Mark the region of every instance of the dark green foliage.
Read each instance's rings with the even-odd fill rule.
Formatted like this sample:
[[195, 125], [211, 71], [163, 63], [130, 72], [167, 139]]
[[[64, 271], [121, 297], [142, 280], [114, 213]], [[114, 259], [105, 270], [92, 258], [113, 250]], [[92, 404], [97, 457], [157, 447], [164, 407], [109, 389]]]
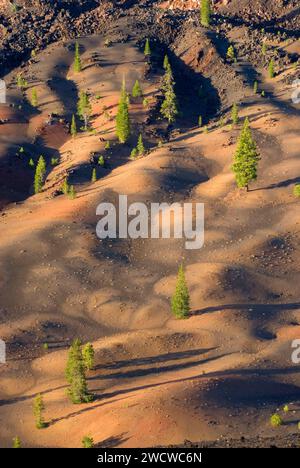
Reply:
[[163, 67], [166, 71], [170, 65], [170, 64], [169, 60], [168, 55], [165, 55], [163, 65]]
[[174, 315], [177, 319], [185, 319], [189, 317], [190, 310], [189, 299], [189, 293], [185, 278], [185, 274], [184, 272], [183, 265], [181, 265], [178, 272], [177, 280], [176, 289], [171, 301], [171, 308]]
[[128, 98], [125, 86], [125, 83], [123, 83], [120, 100], [119, 103], [118, 110], [116, 118], [116, 132], [119, 142], [123, 144], [127, 142], [130, 136], [130, 124], [128, 104]]
[[249, 126], [249, 121], [247, 118], [244, 123], [243, 129], [239, 138], [238, 144], [234, 159], [234, 163], [232, 169], [235, 174], [237, 185], [240, 188], [248, 188], [250, 182], [257, 179], [257, 170], [258, 162], [260, 159], [259, 153], [255, 142], [253, 139], [251, 130]]
[[92, 172], [92, 176], [91, 179], [92, 183], [95, 183], [97, 180], [97, 173], [96, 168], [93, 168]]
[[201, 22], [202, 26], [207, 27], [209, 27], [211, 22], [211, 0], [201, 0]]
[[36, 428], [39, 429], [45, 428], [47, 426], [44, 420], [43, 416], [43, 412], [45, 408], [43, 400], [43, 398], [40, 393], [35, 397], [34, 401], [33, 410], [35, 418]]
[[296, 184], [294, 187], [293, 193], [295, 197], [300, 198], [300, 184]]
[[235, 51], [233, 46], [231, 44], [228, 48], [227, 53], [227, 55], [226, 53], [228, 59], [233, 60], [235, 59]]
[[77, 128], [75, 116], [73, 113], [72, 118], [70, 133], [74, 139], [77, 134]]
[[140, 84], [138, 80], [136, 80], [132, 90], [132, 94], [133, 98], [137, 98], [142, 96], [142, 90]]
[[130, 155], [130, 159], [134, 160], [138, 156], [138, 152], [137, 148], [133, 148]]
[[23, 447], [21, 445], [21, 441], [19, 437], [17, 436], [13, 438], [13, 448], [19, 448]]
[[269, 63], [268, 70], [269, 76], [271, 79], [275, 77], [275, 66], [274, 61], [272, 58], [271, 61]]
[[140, 156], [144, 154], [145, 152], [145, 148], [144, 146], [142, 134], [140, 134], [138, 140], [137, 147], [137, 151]]
[[168, 121], [169, 123], [173, 123], [175, 121], [178, 114], [177, 101], [175, 91], [174, 92], [175, 82], [173, 76], [172, 70], [169, 65], [164, 76], [162, 89], [164, 94], [164, 100], [162, 104], [160, 112]]
[[82, 68], [80, 54], [79, 48], [79, 44], [76, 40], [75, 49], [74, 67], [74, 71], [77, 73], [81, 72]]
[[85, 366], [84, 361], [82, 356], [81, 343], [80, 339], [75, 339], [70, 347], [69, 352], [67, 364], [65, 372], [66, 378], [69, 384], [68, 395], [72, 403], [76, 404], [85, 403], [92, 401], [92, 395], [89, 394], [87, 388], [85, 372]]
[[91, 343], [87, 343], [83, 348], [82, 353], [85, 366], [86, 369], [88, 370], [92, 370], [94, 366], [94, 358], [95, 354], [93, 346]]
[[37, 107], [38, 105], [38, 98], [36, 88], [34, 88], [32, 89], [31, 98], [31, 104], [33, 107]]
[[92, 110], [92, 109], [89, 98], [86, 92], [85, 91], [81, 91], [77, 107], [77, 112], [80, 118], [83, 119], [84, 123], [84, 129], [87, 130], [90, 116], [91, 116]]
[[232, 112], [231, 115], [233, 124], [236, 125], [239, 123], [239, 112], [238, 105], [235, 103], [232, 108]]
[[85, 436], [84, 438], [83, 436], [82, 442], [83, 448], [93, 448], [94, 446], [94, 442], [93, 438], [89, 437], [90, 436]]
[[272, 415], [270, 419], [270, 423], [272, 426], [273, 427], [280, 427], [283, 423], [281, 416], [278, 414], [276, 413]]
[[145, 56], [149, 56], [151, 55], [151, 51], [150, 42], [148, 38], [147, 37], [145, 44], [144, 52]]
[[40, 192], [41, 192], [43, 185], [46, 172], [46, 164], [45, 160], [42, 155], [41, 157], [40, 155], [36, 168], [34, 180], [34, 193], [36, 194]]
[[77, 195], [75, 190], [74, 185], [71, 185], [69, 190], [68, 192], [68, 196], [71, 200], [75, 199]]

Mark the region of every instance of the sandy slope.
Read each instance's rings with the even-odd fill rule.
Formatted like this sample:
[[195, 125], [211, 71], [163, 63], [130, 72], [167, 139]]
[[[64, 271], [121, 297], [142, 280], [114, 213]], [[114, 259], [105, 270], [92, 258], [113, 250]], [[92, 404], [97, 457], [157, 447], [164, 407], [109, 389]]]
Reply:
[[[171, 138], [170, 142], [152, 150], [148, 156], [133, 162], [128, 159], [130, 148], [114, 145], [110, 153], [109, 168], [98, 171], [99, 180], [91, 186], [90, 151], [104, 152], [104, 139], [114, 141], [114, 118], [123, 74], [130, 90], [136, 78], [140, 78], [144, 91], [153, 102], [159, 79], [155, 74], [150, 81], [143, 80], [144, 58], [133, 44], [119, 44], [107, 49], [99, 38], [82, 39], [84, 70], [78, 77], [72, 70], [72, 54], [65, 45], [52, 45], [25, 72], [35, 84], [39, 97], [38, 113], [26, 110], [26, 122], [0, 126], [1, 137], [6, 134], [7, 141], [1, 145], [1, 156], [5, 158], [9, 147], [23, 144], [30, 150], [34, 138], [47, 155], [58, 154], [61, 163], [49, 173], [44, 192], [36, 196], [23, 196], [24, 203], [4, 207], [0, 224], [1, 247], [0, 266], [1, 306], [0, 336], [8, 341], [8, 364], [0, 369], [1, 375], [1, 445], [10, 446], [12, 437], [19, 434], [25, 446], [80, 446], [82, 437], [89, 433], [100, 446], [145, 446], [180, 443], [184, 440], [213, 440], [222, 436], [238, 437], [256, 435], [269, 436], [276, 433], [268, 425], [269, 415], [279, 406], [292, 400], [294, 413], [285, 416], [286, 423], [277, 433], [294, 432], [299, 417], [299, 385], [298, 368], [290, 362], [291, 340], [300, 336], [299, 263], [299, 203], [292, 195], [293, 184], [299, 179], [299, 108], [291, 105], [290, 88], [280, 80], [264, 83], [271, 98], [251, 96], [241, 110], [242, 117], [249, 116], [262, 156], [258, 180], [247, 194], [236, 189], [230, 168], [238, 130], [211, 128], [208, 134], [197, 128]], [[118, 194], [128, 194], [133, 201], [196, 201], [206, 203], [206, 238], [203, 250], [188, 252], [180, 240], [98, 241], [95, 234], [97, 203], [115, 200]], [[65, 397], [64, 368], [68, 343], [76, 336], [93, 341], [96, 349], [96, 369], [89, 374], [89, 386], [97, 397], [91, 405], [72, 406]], [[69, 120], [80, 88], [92, 94], [95, 135], [81, 133], [73, 142], [62, 125], [43, 128], [47, 114], [58, 109]], [[183, 260], [186, 265], [191, 296], [192, 318], [178, 323], [170, 315], [169, 299], [174, 289], [177, 266]], [[38, 391], [44, 394], [49, 427], [41, 432], [33, 428], [32, 401]], [[79, 195], [73, 202], [62, 196], [51, 198], [69, 170]], [[146, 114], [140, 102], [131, 106], [134, 126], [133, 146]], [[21, 99], [12, 84], [11, 99]], [[41, 350], [44, 342], [49, 343], [49, 352]], [[95, 62], [91, 56], [99, 52]]]

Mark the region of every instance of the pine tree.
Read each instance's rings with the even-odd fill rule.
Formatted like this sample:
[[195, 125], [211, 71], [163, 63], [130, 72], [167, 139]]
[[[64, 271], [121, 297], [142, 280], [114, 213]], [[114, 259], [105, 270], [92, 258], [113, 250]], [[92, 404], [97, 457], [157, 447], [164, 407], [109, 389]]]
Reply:
[[80, 54], [79, 45], [78, 41], [76, 41], [75, 48], [74, 69], [74, 71], [77, 73], [81, 72], [82, 68]]
[[69, 188], [68, 178], [65, 178], [61, 188], [62, 192], [64, 195], [68, 195], [70, 187]]
[[105, 150], [109, 150], [111, 147], [110, 141], [107, 141], [105, 145]]
[[82, 355], [81, 345], [81, 341], [79, 339], [75, 339], [72, 344], [69, 350], [68, 360], [65, 372], [66, 378], [69, 384], [68, 395], [72, 403], [76, 404], [90, 402], [93, 396], [88, 393], [85, 374], [85, 367]]
[[90, 116], [91, 116], [92, 110], [92, 109], [89, 98], [86, 92], [85, 91], [81, 91], [77, 107], [77, 112], [80, 118], [84, 120], [84, 129], [87, 130]]
[[262, 55], [265, 56], [267, 52], [267, 45], [265, 41], [264, 40], [262, 47]]
[[85, 366], [86, 369], [88, 370], [92, 370], [94, 366], [94, 358], [95, 354], [93, 346], [91, 343], [87, 343], [83, 348], [82, 353]]
[[137, 98], [142, 96], [142, 90], [140, 84], [138, 80], [136, 80], [132, 90], [132, 94], [133, 98]]
[[246, 119], [239, 139], [237, 148], [234, 159], [234, 163], [232, 169], [235, 174], [237, 185], [240, 188], [246, 188], [248, 192], [250, 182], [257, 179], [257, 170], [258, 162], [260, 159], [259, 153], [255, 142], [253, 139], [248, 119]]
[[37, 107], [38, 105], [38, 99], [37, 92], [36, 88], [34, 88], [32, 89], [31, 98], [31, 104], [33, 107]]
[[77, 135], [77, 128], [76, 121], [74, 113], [72, 116], [71, 129], [70, 131], [73, 138]]
[[123, 144], [127, 142], [130, 136], [130, 124], [128, 104], [128, 99], [125, 85], [124, 81], [121, 92], [120, 102], [119, 100], [118, 110], [116, 118], [116, 132], [119, 142]]
[[294, 196], [298, 198], [300, 198], [300, 184], [296, 184], [294, 187], [293, 192]]
[[138, 152], [137, 148], [133, 148], [130, 155], [130, 159], [132, 160], [136, 159], [136, 158], [138, 154]]
[[94, 446], [94, 442], [93, 438], [89, 437], [90, 436], [85, 436], [84, 438], [83, 436], [82, 442], [83, 448], [93, 448]]
[[27, 82], [23, 77], [21, 73], [20, 72], [17, 76], [17, 84], [18, 88], [20, 88], [22, 90], [27, 87]]
[[137, 147], [137, 151], [140, 156], [144, 154], [145, 152], [145, 148], [144, 146], [142, 134], [140, 134], [138, 140]]
[[33, 410], [35, 418], [36, 423], [36, 427], [37, 429], [41, 429], [46, 427], [46, 424], [43, 417], [43, 412], [45, 408], [42, 396], [43, 395], [39, 394], [35, 397], [34, 401]]
[[145, 56], [149, 56], [151, 55], [151, 51], [150, 42], [148, 38], [147, 37], [144, 50], [144, 54]]
[[69, 189], [68, 194], [69, 199], [71, 199], [72, 200], [76, 198], [77, 194], [75, 190], [75, 189], [74, 185], [71, 185]]
[[19, 437], [17, 436], [13, 438], [13, 448], [19, 448], [23, 447], [21, 445], [21, 441]]
[[166, 71], [170, 65], [170, 64], [169, 60], [168, 55], [165, 55], [163, 65], [163, 67]]
[[203, 123], [203, 119], [201, 115], [200, 115], [198, 119], [198, 126], [201, 127], [202, 127]]
[[211, 5], [210, 1], [212, 0], [201, 0], [201, 23], [204, 27], [208, 27], [210, 26], [211, 18]]
[[46, 172], [46, 164], [45, 160], [42, 155], [41, 157], [40, 155], [36, 168], [34, 180], [34, 193], [36, 194], [40, 192], [41, 192], [43, 185]]
[[171, 301], [171, 308], [174, 315], [177, 319], [183, 319], [188, 318], [190, 312], [189, 297], [189, 293], [185, 278], [185, 275], [183, 265], [181, 265], [178, 272], [177, 280], [176, 289]]
[[96, 168], [93, 168], [92, 173], [91, 182], [94, 183], [97, 181], [97, 173]]
[[105, 163], [105, 160], [103, 156], [101, 154], [98, 159], [98, 164], [100, 167], [104, 167]]
[[235, 102], [234, 105], [233, 104], [231, 115], [233, 124], [236, 125], [239, 123], [239, 111], [238, 106]]
[[235, 51], [233, 46], [231, 44], [228, 48], [227, 53], [227, 55], [226, 53], [228, 59], [233, 60], [235, 59]]
[[164, 100], [162, 104], [160, 112], [168, 121], [169, 123], [173, 123], [175, 121], [178, 114], [176, 95], [174, 90], [175, 82], [173, 76], [172, 70], [169, 65], [164, 76], [163, 83]]
[[271, 79], [274, 78], [275, 74], [275, 68], [274, 61], [272, 58], [271, 61], [269, 63], [268, 70], [269, 76]]
[[28, 163], [31, 168], [33, 168], [35, 165], [34, 160], [31, 158], [30, 157], [29, 163]]
[[257, 94], [258, 90], [258, 83], [259, 82], [255, 81], [253, 86], [253, 90], [254, 94]]

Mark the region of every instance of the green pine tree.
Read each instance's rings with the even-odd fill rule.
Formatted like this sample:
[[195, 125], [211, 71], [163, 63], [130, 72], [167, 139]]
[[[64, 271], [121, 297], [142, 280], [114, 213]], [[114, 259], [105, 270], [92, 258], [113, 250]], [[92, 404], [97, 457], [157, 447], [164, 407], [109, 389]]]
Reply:
[[209, 27], [211, 22], [211, 0], [201, 0], [201, 22], [202, 26], [207, 27]]
[[233, 104], [231, 115], [233, 124], [236, 125], [238, 125], [239, 121], [239, 109], [237, 104], [235, 102], [234, 105]]
[[260, 157], [256, 144], [252, 136], [251, 130], [249, 126], [249, 121], [250, 120], [246, 119], [239, 139], [237, 149], [234, 158], [234, 163], [232, 169], [235, 174], [237, 185], [240, 188], [246, 188], [248, 192], [250, 182], [257, 179], [257, 168]]
[[145, 152], [145, 148], [144, 146], [142, 134], [140, 134], [138, 140], [137, 147], [137, 151], [140, 156], [144, 154]]
[[104, 167], [105, 163], [105, 160], [103, 156], [101, 154], [98, 159], [98, 164], [100, 167]]
[[89, 121], [92, 111], [92, 109], [88, 95], [85, 91], [81, 91], [77, 107], [77, 112], [79, 116], [84, 122], [84, 129], [87, 130], [88, 128]]
[[68, 178], [65, 178], [61, 188], [62, 192], [64, 195], [68, 195], [70, 187], [69, 188]]
[[163, 65], [163, 67], [166, 71], [170, 65], [170, 64], [169, 60], [168, 55], [165, 55]]
[[97, 181], [97, 173], [96, 168], [93, 168], [92, 173], [91, 182], [94, 183]]
[[75, 46], [75, 50], [74, 67], [74, 71], [77, 73], [81, 72], [82, 68], [81, 61], [80, 53], [78, 40], [77, 42], [76, 40]]
[[13, 438], [13, 448], [22, 448], [21, 441], [19, 437], [17, 436]]
[[84, 362], [86, 370], [92, 370], [94, 366], [94, 362], [95, 352], [92, 344], [90, 343], [86, 343], [88, 344], [84, 345], [82, 352]]
[[36, 194], [40, 192], [41, 192], [43, 185], [46, 172], [46, 164], [45, 160], [43, 156], [40, 156], [36, 168], [34, 180], [34, 193]]
[[163, 83], [163, 87], [162, 87], [164, 95], [164, 100], [162, 104], [160, 112], [168, 121], [169, 123], [173, 123], [175, 121], [178, 114], [177, 101], [175, 91], [174, 92], [175, 82], [173, 76], [172, 70], [169, 65], [164, 76]]
[[130, 155], [130, 159], [132, 160], [136, 159], [138, 155], [138, 151], [137, 148], [133, 148]]
[[255, 81], [253, 86], [253, 90], [254, 94], [257, 94], [258, 90], [258, 83], [259, 82]]
[[92, 399], [92, 395], [89, 394], [87, 388], [85, 372], [85, 367], [82, 355], [81, 342], [79, 339], [75, 339], [72, 344], [69, 350], [68, 359], [65, 372], [66, 378], [69, 385], [68, 391], [68, 395], [72, 403], [77, 404], [90, 402]]
[[123, 144], [127, 142], [130, 136], [131, 129], [130, 127], [130, 123], [128, 103], [128, 96], [126, 91], [125, 82], [123, 82], [121, 93], [120, 102], [119, 100], [118, 110], [116, 118], [116, 132], [119, 142]]
[[20, 88], [23, 92], [23, 89], [27, 87], [27, 82], [23, 77], [21, 73], [20, 72], [17, 76], [17, 84], [18, 88]]
[[203, 123], [203, 119], [201, 115], [200, 115], [198, 119], [198, 126], [201, 127], [202, 127]]
[[269, 76], [271, 79], [275, 77], [275, 66], [274, 61], [272, 58], [270, 62], [269, 61], [268, 72]]
[[38, 99], [37, 92], [36, 88], [34, 88], [32, 89], [31, 98], [31, 104], [33, 107], [37, 107], [38, 105]]
[[74, 200], [76, 198], [77, 194], [75, 190], [75, 189], [74, 185], [71, 185], [69, 189], [68, 194], [67, 194], [69, 199]]
[[262, 55], [265, 56], [267, 52], [267, 45], [265, 41], [264, 41], [262, 45]]
[[35, 418], [36, 428], [39, 429], [45, 428], [46, 426], [43, 415], [43, 412], [45, 408], [43, 398], [41, 394], [39, 394], [35, 397], [34, 401], [33, 410]]
[[144, 54], [145, 56], [149, 56], [151, 55], [151, 51], [150, 42], [148, 38], [147, 38], [145, 43]]
[[132, 94], [133, 98], [137, 98], [142, 96], [142, 90], [140, 84], [138, 80], [136, 80], [132, 90]]
[[28, 163], [31, 168], [33, 168], [35, 165], [34, 160], [31, 158], [30, 157], [29, 163]]
[[235, 59], [235, 51], [233, 46], [231, 44], [228, 48], [227, 53], [227, 55], [226, 53], [228, 59], [233, 60]]
[[184, 270], [183, 265], [181, 265], [178, 272], [177, 280], [176, 289], [171, 301], [171, 308], [174, 315], [177, 319], [184, 319], [189, 317], [190, 312], [190, 308], [189, 301], [190, 301], [188, 288], [186, 282]]
[[84, 436], [82, 440], [82, 444], [83, 448], [93, 448], [94, 446], [94, 442], [93, 438], [92, 438], [88, 436]]
[[77, 128], [75, 116], [73, 113], [72, 118], [71, 127], [70, 131], [73, 138], [77, 135]]
[[294, 196], [298, 198], [300, 198], [300, 184], [296, 184], [294, 187], [293, 192]]

